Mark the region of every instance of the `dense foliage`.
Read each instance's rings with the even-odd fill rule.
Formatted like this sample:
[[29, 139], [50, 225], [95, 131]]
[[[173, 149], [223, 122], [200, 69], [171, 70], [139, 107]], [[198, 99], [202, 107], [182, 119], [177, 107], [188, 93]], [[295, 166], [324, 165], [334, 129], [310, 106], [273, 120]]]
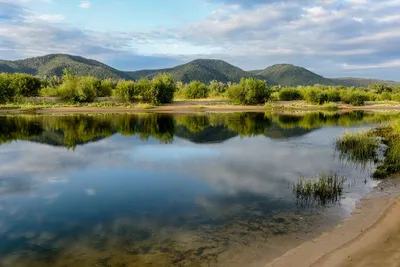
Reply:
[[18, 98], [23, 97], [34, 97], [39, 95], [39, 91], [41, 87], [41, 80], [36, 77], [30, 75], [18, 73], [12, 74], [0, 73], [0, 103], [11, 102]]
[[230, 86], [227, 91], [228, 97], [236, 103], [240, 104], [247, 105], [261, 104], [266, 102], [270, 97], [271, 93], [271, 89], [267, 87], [267, 85], [265, 81], [260, 80], [252, 78], [242, 78], [239, 84], [235, 84]]

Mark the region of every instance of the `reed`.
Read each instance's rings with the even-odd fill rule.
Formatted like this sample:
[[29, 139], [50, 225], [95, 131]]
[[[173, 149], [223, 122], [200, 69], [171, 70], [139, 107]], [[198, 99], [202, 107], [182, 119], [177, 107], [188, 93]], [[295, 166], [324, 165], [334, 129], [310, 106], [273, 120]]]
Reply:
[[318, 174], [315, 178], [307, 178], [303, 176], [300, 176], [299, 181], [293, 185], [293, 192], [299, 202], [303, 203], [316, 202], [319, 204], [324, 205], [328, 203], [332, 203], [340, 201], [342, 195], [343, 189], [343, 185], [345, 178], [340, 176], [336, 173], [332, 172], [328, 173], [322, 173]]
[[378, 140], [371, 132], [361, 131], [354, 133], [347, 132], [336, 140], [335, 145], [336, 149], [339, 153], [340, 159], [345, 159], [350, 162], [356, 163], [360, 163], [364, 168], [368, 162], [377, 161], [377, 152], [376, 152], [380, 145]]

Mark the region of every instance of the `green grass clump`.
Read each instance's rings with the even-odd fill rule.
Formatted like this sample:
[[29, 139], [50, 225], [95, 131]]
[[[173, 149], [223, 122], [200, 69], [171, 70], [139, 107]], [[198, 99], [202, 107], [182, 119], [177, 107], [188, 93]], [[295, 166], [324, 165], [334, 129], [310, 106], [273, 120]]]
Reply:
[[376, 152], [379, 147], [379, 142], [375, 136], [369, 132], [361, 131], [356, 133], [352, 133], [348, 132], [336, 140], [336, 149], [340, 154], [340, 159], [345, 159], [350, 162], [357, 163], [361, 163], [364, 168], [368, 163], [377, 159], [377, 152]]
[[379, 162], [376, 170], [373, 175], [374, 178], [381, 179], [385, 178], [395, 173], [400, 172], [400, 120], [398, 120], [385, 127], [381, 127], [375, 130], [375, 134], [382, 137], [383, 141], [387, 146], [384, 156], [385, 156], [383, 160]]
[[326, 205], [324, 204], [340, 201], [343, 190], [344, 177], [340, 177], [337, 173], [332, 172], [330, 173], [322, 173], [318, 174], [316, 178], [308, 178], [301, 176], [298, 182], [293, 185], [293, 192], [298, 200], [303, 203], [307, 203], [311, 201], [315, 201], [319, 204]]

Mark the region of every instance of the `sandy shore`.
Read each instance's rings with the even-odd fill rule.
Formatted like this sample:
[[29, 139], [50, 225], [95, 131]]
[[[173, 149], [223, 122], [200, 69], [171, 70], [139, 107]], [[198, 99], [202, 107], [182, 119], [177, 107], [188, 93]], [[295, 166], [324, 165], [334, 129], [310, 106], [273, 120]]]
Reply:
[[[172, 113], [187, 113], [210, 112], [264, 112], [270, 110], [263, 105], [244, 106], [238, 105], [233, 105], [225, 100], [213, 100], [208, 99], [202, 100], [197, 100], [179, 101], [168, 104], [157, 106], [151, 108], [129, 107], [68, 107], [40, 108], [27, 110], [15, 109], [0, 109], [0, 114], [16, 114], [25, 113], [48, 114], [69, 114], [102, 113], [149, 113], [153, 112]], [[320, 111], [322, 107], [309, 105], [303, 101], [278, 101], [274, 103], [275, 107], [271, 110], [277, 111], [279, 110], [292, 111]], [[359, 107], [342, 104], [338, 106], [338, 112], [345, 112], [355, 110], [373, 111], [386, 110], [400, 110], [400, 105], [378, 105], [371, 103], [369, 103], [364, 106], [359, 106]]]
[[320, 266], [327, 267], [389, 267], [400, 266], [400, 176], [385, 182], [381, 183], [377, 189], [363, 199], [351, 217], [347, 219], [340, 225], [316, 238], [311, 241], [302, 244], [266, 265], [266, 267], [316, 267]]

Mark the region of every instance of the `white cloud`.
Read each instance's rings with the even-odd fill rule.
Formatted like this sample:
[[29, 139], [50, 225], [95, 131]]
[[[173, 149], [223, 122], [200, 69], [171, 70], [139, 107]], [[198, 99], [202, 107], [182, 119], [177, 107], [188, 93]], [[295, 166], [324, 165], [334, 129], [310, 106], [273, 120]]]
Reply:
[[59, 14], [54, 15], [46, 14], [42, 14], [44, 15], [40, 15], [36, 17], [38, 19], [50, 22], [58, 22], [66, 20], [64, 19], [66, 18], [62, 15], [57, 15]]
[[400, 60], [390, 60], [392, 61], [388, 61], [375, 64], [354, 65], [344, 64], [343, 63], [343, 68], [346, 69], [350, 70], [355, 69], [372, 69], [387, 68], [391, 68], [400, 67]]
[[86, 0], [82, 1], [79, 5], [80, 8], [90, 8], [91, 4], [91, 2]]

